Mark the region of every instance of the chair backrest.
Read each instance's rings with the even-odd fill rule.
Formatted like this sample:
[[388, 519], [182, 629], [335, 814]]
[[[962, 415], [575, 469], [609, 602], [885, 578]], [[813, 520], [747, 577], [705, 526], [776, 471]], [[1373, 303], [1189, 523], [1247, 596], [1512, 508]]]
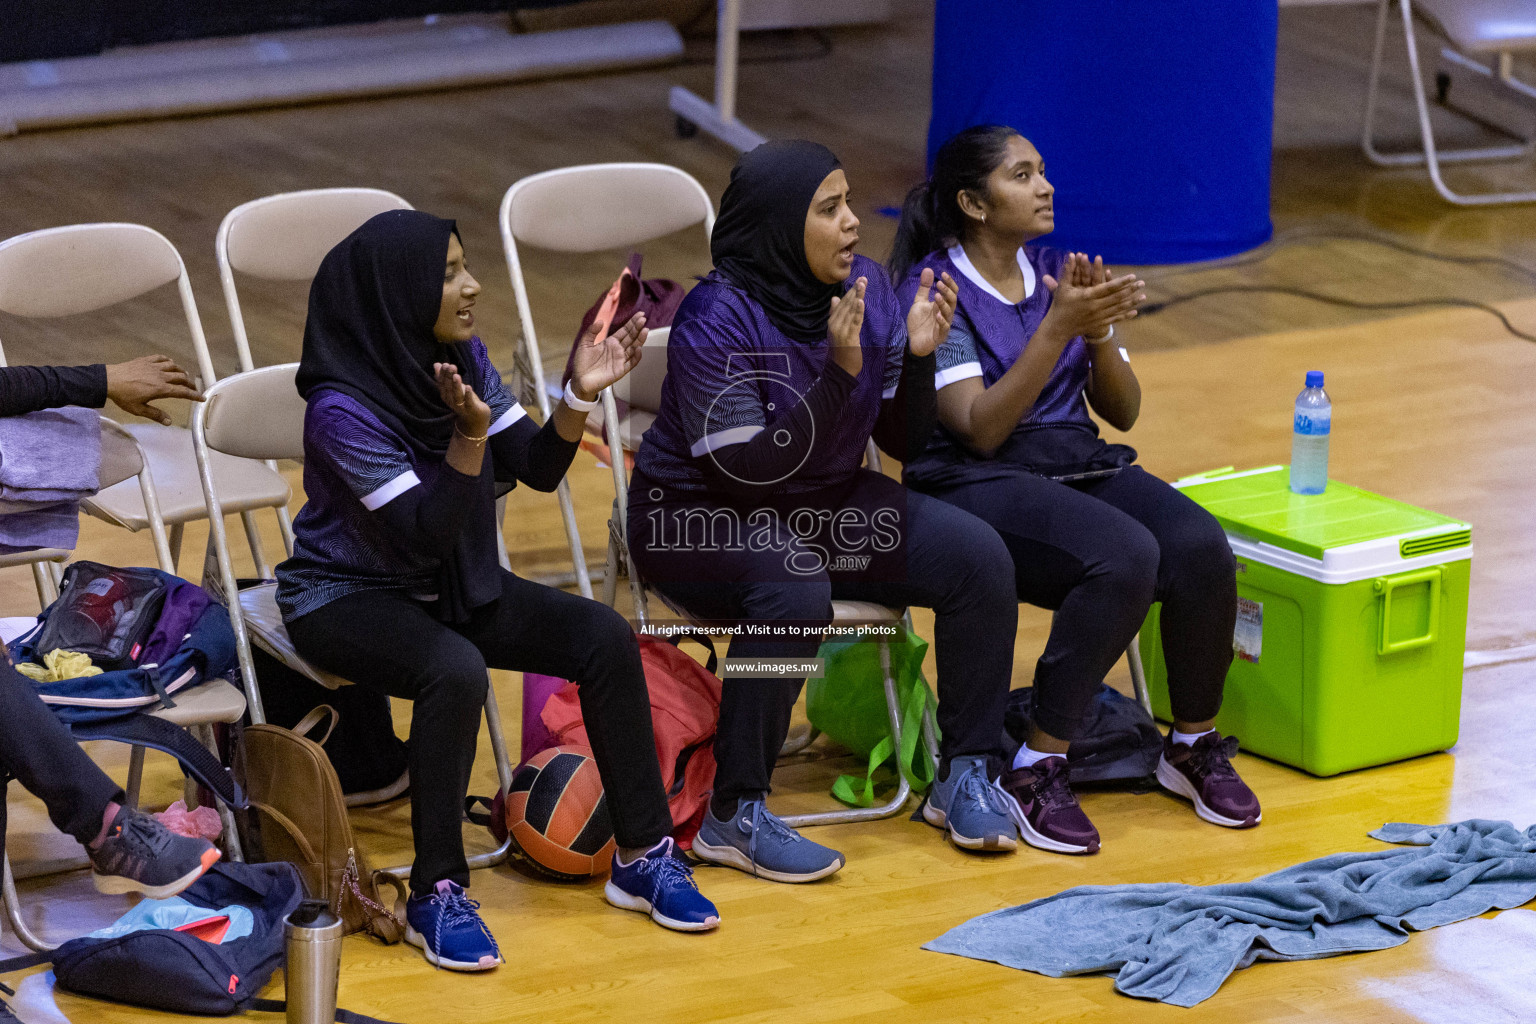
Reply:
[[502, 225], [512, 238], [541, 248], [565, 252], [590, 252], [628, 247], [681, 230], [703, 220], [707, 238], [713, 227], [714, 212], [711, 200], [701, 184], [680, 168], [654, 163], [608, 163], [561, 168], [525, 177], [508, 189], [502, 204]]
[[0, 241], [0, 311], [27, 318], [60, 317], [95, 311], [136, 297], [161, 286], [176, 282], [204, 386], [217, 381], [184, 264], [174, 245], [160, 233], [142, 225], [122, 223], [90, 223], [43, 229]]
[[648, 331], [640, 363], [628, 374], [612, 386], [615, 398], [624, 402], [633, 410], [639, 410], [654, 414], [660, 411], [662, 386], [667, 368], [667, 350], [670, 328], [664, 327]]
[[521, 323], [524, 343], [535, 379], [541, 411], [549, 414], [539, 350], [518, 251], [518, 242], [561, 252], [593, 252], [631, 247], [703, 222], [706, 245], [715, 220], [712, 201], [702, 185], [688, 173], [668, 165], [648, 163], [609, 163], [561, 168], [525, 177], [512, 185], [504, 196], [500, 210], [500, 227]]
[[230, 455], [259, 460], [303, 458], [303, 427], [306, 403], [296, 390], [295, 380], [299, 363], [295, 362], [268, 366], [236, 374], [206, 390], [204, 403], [195, 410], [193, 424], [194, 444]]
[[310, 281], [330, 249], [373, 216], [394, 209], [413, 209], [410, 203], [394, 193], [374, 188], [324, 188], [277, 194], [253, 200], [236, 207], [225, 216], [216, 235], [216, 254], [222, 287], [242, 370], [254, 368], [234, 276], [236, 272], [267, 280]]

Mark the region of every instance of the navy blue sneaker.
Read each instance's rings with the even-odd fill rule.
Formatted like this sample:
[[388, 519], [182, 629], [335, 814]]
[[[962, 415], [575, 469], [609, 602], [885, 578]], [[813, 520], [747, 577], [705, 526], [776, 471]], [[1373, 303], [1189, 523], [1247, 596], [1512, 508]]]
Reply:
[[720, 918], [717, 909], [698, 889], [689, 866], [677, 857], [673, 840], [669, 836], [627, 866], [614, 853], [612, 873], [605, 887], [605, 899], [615, 907], [649, 914], [656, 923], [673, 930], [693, 932], [711, 930], [719, 926]]
[[490, 970], [503, 963], [498, 945], [478, 913], [480, 903], [467, 897], [463, 888], [448, 880], [438, 881], [432, 894], [424, 896], [412, 896], [406, 903], [406, 941], [421, 948], [428, 962], [440, 967], [467, 972]]
[[964, 849], [978, 851], [1010, 851], [1017, 848], [1019, 834], [1002, 795], [988, 779], [988, 757], [973, 755], [951, 759], [946, 779], [936, 779], [923, 806], [923, 818], [935, 827], [947, 828], [952, 843]]
[[810, 882], [829, 876], [845, 865], [845, 857], [839, 852], [806, 839], [767, 810], [763, 799], [740, 800], [735, 814], [728, 820], [715, 819], [712, 809], [707, 809], [692, 848], [693, 855], [704, 861], [736, 868], [754, 876], [786, 883]]

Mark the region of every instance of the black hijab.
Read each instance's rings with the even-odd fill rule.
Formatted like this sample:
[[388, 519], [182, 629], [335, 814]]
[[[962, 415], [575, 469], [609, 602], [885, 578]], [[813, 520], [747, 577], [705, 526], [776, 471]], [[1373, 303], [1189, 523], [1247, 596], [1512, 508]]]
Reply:
[[[442, 303], [444, 272], [450, 237], [458, 234], [455, 223], [415, 210], [393, 210], [371, 218], [326, 254], [312, 284], [296, 388], [307, 401], [316, 389], [327, 388], [342, 392], [369, 410], [408, 447], [422, 466], [439, 466], [451, 440], [455, 420], [438, 392], [431, 366], [436, 362], [452, 362], [477, 393], [485, 393], [468, 343], [440, 343], [432, 332]], [[445, 622], [465, 622], [470, 611], [498, 597], [501, 589], [495, 546], [493, 461], [486, 457], [479, 482], [481, 497], [469, 514], [451, 553], [442, 559], [437, 612]]]
[[807, 213], [821, 181], [841, 165], [829, 149], [816, 143], [797, 140], [778, 140], [764, 143], [741, 157], [733, 169], [711, 237], [711, 255], [715, 268], [762, 307], [775, 327], [791, 339], [809, 343], [826, 338], [831, 299], [844, 291], [844, 284], [826, 284], [815, 277], [808, 264], [803, 240]]

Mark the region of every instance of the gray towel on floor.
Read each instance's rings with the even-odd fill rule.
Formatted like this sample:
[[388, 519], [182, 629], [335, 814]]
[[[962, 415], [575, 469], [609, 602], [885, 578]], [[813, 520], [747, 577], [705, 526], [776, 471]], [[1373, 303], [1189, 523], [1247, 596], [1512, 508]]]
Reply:
[[96, 493], [101, 455], [99, 418], [97, 411], [78, 407], [63, 407], [32, 412], [21, 416], [0, 417], [0, 500], [41, 504], [80, 500]]
[[1333, 855], [1304, 863], [1247, 882], [1205, 887], [1177, 884], [1078, 887], [1032, 903], [976, 917], [922, 947], [984, 960], [1055, 977], [1098, 972], [1117, 972], [1115, 986], [1123, 994], [1190, 1007], [1212, 996], [1231, 973], [1261, 959], [1299, 960], [1394, 947], [1407, 941], [1409, 930], [1422, 930], [1474, 917], [1491, 910], [1518, 907], [1536, 897], [1536, 825], [1522, 832], [1504, 821], [1472, 820], [1439, 826], [1387, 824], [1369, 835], [1405, 848]]

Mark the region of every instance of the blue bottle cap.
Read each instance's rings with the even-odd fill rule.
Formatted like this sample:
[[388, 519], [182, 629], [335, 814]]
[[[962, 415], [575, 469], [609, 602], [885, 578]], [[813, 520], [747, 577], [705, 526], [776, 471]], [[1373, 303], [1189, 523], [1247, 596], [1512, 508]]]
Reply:
[[1305, 385], [1307, 388], [1324, 387], [1324, 373], [1321, 371], [1308, 371], [1305, 380]]

